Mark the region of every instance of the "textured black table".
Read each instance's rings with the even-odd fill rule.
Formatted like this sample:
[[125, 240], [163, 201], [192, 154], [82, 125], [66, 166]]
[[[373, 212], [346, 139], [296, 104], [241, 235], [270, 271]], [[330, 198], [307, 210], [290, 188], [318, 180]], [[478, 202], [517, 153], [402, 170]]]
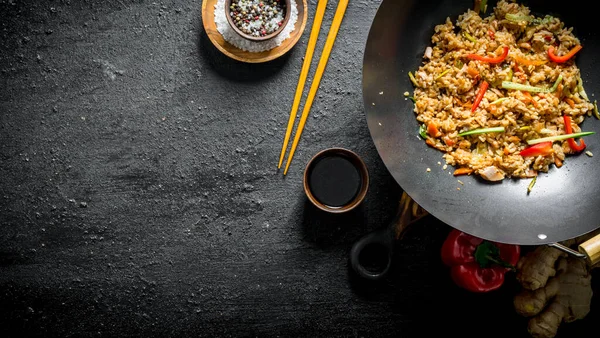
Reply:
[[[509, 282], [501, 292], [476, 297], [453, 286], [439, 260], [439, 248], [450, 227], [429, 217], [411, 229], [398, 248], [392, 276], [376, 285], [359, 280], [348, 269], [348, 251], [360, 236], [392, 220], [401, 191], [381, 163], [370, 138], [362, 108], [361, 89], [362, 55], [369, 27], [380, 1], [372, 0], [351, 1], [290, 173], [285, 177], [275, 168], [317, 1], [311, 1], [308, 26], [299, 44], [289, 54], [269, 64], [249, 65], [229, 60], [214, 48], [202, 30], [199, 1], [38, 1], [0, 0], [0, 251], [0, 337], [218, 337], [222, 336], [341, 337], [423, 337], [439, 330], [464, 337], [526, 336], [525, 321], [513, 312], [511, 298], [516, 286]], [[335, 217], [321, 213], [309, 205], [302, 191], [303, 165], [317, 152], [334, 145], [352, 149], [365, 159], [372, 177], [367, 201], [353, 213]], [[564, 336], [592, 332], [598, 308], [582, 321], [563, 327]], [[323, 44], [337, 2], [330, 0], [319, 46]]]

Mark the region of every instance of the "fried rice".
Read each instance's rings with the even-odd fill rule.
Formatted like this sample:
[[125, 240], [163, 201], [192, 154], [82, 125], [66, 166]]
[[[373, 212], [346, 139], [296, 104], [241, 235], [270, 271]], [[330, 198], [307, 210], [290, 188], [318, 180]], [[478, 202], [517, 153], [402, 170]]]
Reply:
[[[414, 110], [427, 144], [441, 151], [447, 164], [457, 168], [456, 173], [473, 173], [487, 180], [496, 181], [509, 177], [516, 178], [536, 177], [539, 172], [548, 172], [551, 166], [561, 167], [567, 155], [576, 153], [566, 140], [554, 141], [548, 151], [539, 155], [522, 156], [521, 152], [531, 146], [526, 141], [552, 136], [566, 134], [564, 114], [570, 117], [573, 134], [581, 131], [580, 125], [596, 108], [585, 92], [579, 69], [576, 64], [576, 55], [564, 62], [558, 63], [549, 58], [548, 49], [554, 46], [554, 54], [563, 56], [582, 43], [560, 19], [551, 16], [539, 17], [532, 16], [527, 6], [500, 0], [487, 17], [470, 9], [458, 16], [455, 26], [449, 17], [443, 24], [436, 25], [431, 41], [432, 45], [425, 50], [424, 61], [411, 79], [414, 85]], [[515, 83], [543, 89], [537, 90], [518, 90], [505, 88], [506, 83]], [[458, 136], [464, 132], [494, 127], [504, 131]], [[477, 55], [487, 58], [501, 58], [506, 46], [509, 54], [500, 62], [494, 63], [471, 57]], [[477, 101], [480, 92], [484, 96]]]

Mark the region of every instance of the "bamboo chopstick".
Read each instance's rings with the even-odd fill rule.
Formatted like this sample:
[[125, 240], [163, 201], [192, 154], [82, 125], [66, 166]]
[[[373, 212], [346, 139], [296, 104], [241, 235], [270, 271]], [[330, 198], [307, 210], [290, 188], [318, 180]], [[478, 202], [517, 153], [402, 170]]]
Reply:
[[324, 14], [328, 0], [319, 0], [313, 23], [311, 32], [303, 64], [292, 107], [284, 140], [281, 151], [278, 167], [279, 170], [282, 164], [297, 114], [297, 112], [304, 88], [305, 82], [309, 71], [313, 56], [314, 51], [319, 34]]
[[348, 4], [348, 0], [340, 0], [333, 20], [327, 38], [315, 75], [315, 77], [312, 83], [303, 111], [288, 158], [284, 172], [284, 175], [286, 175], [292, 160], [299, 141], [317, 91], [323, 74], [325, 69], [338, 32]]

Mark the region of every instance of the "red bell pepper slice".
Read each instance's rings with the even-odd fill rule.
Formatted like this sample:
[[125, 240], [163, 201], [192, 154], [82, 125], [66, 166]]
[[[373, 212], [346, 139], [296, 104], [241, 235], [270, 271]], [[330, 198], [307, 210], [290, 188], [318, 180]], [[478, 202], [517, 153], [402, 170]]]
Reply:
[[582, 45], [577, 45], [566, 54], [562, 56], [558, 56], [554, 54], [554, 47], [550, 46], [547, 53], [548, 53], [548, 57], [554, 62], [559, 63], [563, 63], [567, 61], [573, 57], [576, 53], [582, 49]]
[[486, 241], [455, 229], [453, 229], [449, 234], [442, 246], [441, 253], [441, 257], [444, 264], [450, 267], [450, 275], [453, 281], [460, 287], [472, 292], [480, 293], [492, 291], [501, 287], [504, 282], [505, 274], [509, 271], [513, 270], [520, 257], [520, 246]]
[[488, 82], [487, 81], [483, 81], [480, 86], [479, 91], [472, 106], [471, 111], [474, 112], [482, 100], [489, 86]]
[[548, 142], [544, 142], [536, 144], [522, 150], [519, 154], [520, 155], [524, 157], [537, 156], [547, 156], [551, 154], [552, 154], [553, 150], [552, 148], [553, 142], [549, 141]]
[[510, 48], [505, 46], [504, 48], [503, 46], [503, 53], [500, 55], [496, 57], [487, 57], [476, 54], [468, 54], [466, 57], [470, 59], [482, 61], [490, 63], [499, 63], [505, 60], [508, 55], [509, 49]]
[[[580, 144], [576, 144], [578, 143], [572, 138], [567, 139], [569, 146], [573, 151], [577, 153], [583, 151], [586, 147], [586, 145], [583, 139], [580, 139]], [[571, 134], [572, 132], [571, 120], [570, 116], [566, 115], [563, 115], [564, 122], [565, 126], [564, 125], [565, 133], [567, 134]]]

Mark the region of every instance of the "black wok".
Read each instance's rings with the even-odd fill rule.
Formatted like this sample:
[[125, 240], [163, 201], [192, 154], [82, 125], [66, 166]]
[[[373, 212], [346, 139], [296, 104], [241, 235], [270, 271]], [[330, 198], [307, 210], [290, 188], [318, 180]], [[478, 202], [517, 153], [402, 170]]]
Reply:
[[[412, 199], [433, 216], [452, 227], [481, 238], [497, 242], [526, 245], [552, 244], [588, 233], [600, 227], [600, 122], [591, 116], [581, 125], [584, 131], [596, 131], [595, 135], [586, 137], [587, 150], [598, 155], [592, 158], [583, 154], [568, 157], [561, 168], [552, 167], [548, 173], [540, 173], [532, 193], [526, 194], [530, 179], [506, 179], [496, 185], [473, 176], [460, 176], [461, 184], [451, 173], [454, 168], [442, 169], [444, 162], [441, 152], [429, 147], [418, 136], [418, 126], [413, 109], [413, 103], [404, 97], [404, 92], [414, 91], [407, 74], [420, 66], [425, 48], [429, 46], [434, 27], [449, 17], [455, 22], [460, 14], [473, 7], [473, 0], [384, 0], [377, 12], [368, 37], [363, 64], [363, 97], [368, 126], [377, 150], [386, 167], [400, 186]], [[574, 27], [574, 32], [580, 39], [584, 48], [577, 56], [577, 63], [581, 70], [585, 88], [591, 99], [600, 94], [600, 66], [597, 62], [600, 49], [598, 24], [591, 9], [586, 10], [583, 1], [578, 5], [561, 1], [539, 1], [524, 1], [536, 15], [549, 14], [560, 18], [569, 26]], [[489, 1], [487, 15], [492, 11], [497, 1]]]

